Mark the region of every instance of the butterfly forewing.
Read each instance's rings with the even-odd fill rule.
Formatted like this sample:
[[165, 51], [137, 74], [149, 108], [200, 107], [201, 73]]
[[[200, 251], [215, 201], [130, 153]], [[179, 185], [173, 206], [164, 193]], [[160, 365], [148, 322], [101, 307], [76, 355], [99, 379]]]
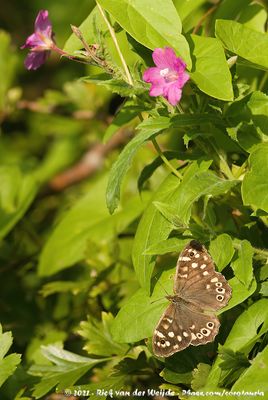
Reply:
[[231, 296], [231, 288], [222, 274], [215, 271], [215, 267], [212, 259], [205, 247], [196, 241], [191, 241], [189, 245], [185, 247], [178, 260], [174, 284], [174, 293], [179, 295], [190, 302], [192, 302], [206, 309], [215, 311], [225, 306], [228, 302]]
[[184, 249], [180, 255], [178, 260], [174, 282], [174, 296], [167, 296], [171, 303], [162, 315], [158, 324], [154, 332], [153, 341], [153, 347], [154, 353], [158, 356], [167, 357], [186, 348], [191, 344], [195, 346], [213, 341], [218, 332], [220, 324], [218, 318], [214, 315], [215, 311], [226, 305], [231, 295], [231, 288], [222, 274], [215, 271], [213, 260], [205, 248], [198, 241], [192, 240]]

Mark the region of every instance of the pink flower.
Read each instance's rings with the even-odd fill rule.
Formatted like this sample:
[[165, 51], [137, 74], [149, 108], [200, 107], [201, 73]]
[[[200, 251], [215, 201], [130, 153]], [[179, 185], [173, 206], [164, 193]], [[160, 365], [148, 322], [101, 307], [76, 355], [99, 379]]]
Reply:
[[148, 83], [151, 83], [150, 96], [159, 96], [161, 95], [165, 97], [171, 105], [175, 106], [180, 101], [183, 87], [190, 77], [185, 71], [186, 65], [183, 60], [177, 57], [173, 49], [166, 46], [164, 49], [160, 48], [155, 49], [152, 56], [156, 67], [148, 68], [143, 75], [143, 80]]
[[50, 50], [54, 48], [55, 44], [53, 38], [52, 25], [48, 17], [48, 10], [41, 10], [38, 14], [35, 21], [35, 26], [34, 33], [28, 37], [25, 44], [20, 49], [29, 48], [30, 51], [24, 62], [26, 68], [29, 70], [33, 69], [34, 70], [40, 67], [46, 60], [50, 54]]

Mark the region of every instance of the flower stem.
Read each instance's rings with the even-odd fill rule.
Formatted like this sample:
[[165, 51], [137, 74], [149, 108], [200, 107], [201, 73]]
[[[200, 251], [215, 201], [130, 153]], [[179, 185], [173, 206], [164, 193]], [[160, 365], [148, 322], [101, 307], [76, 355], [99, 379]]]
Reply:
[[165, 156], [162, 151], [157, 142], [155, 138], [154, 139], [153, 137], [152, 142], [160, 157], [170, 170], [181, 180], [183, 179], [183, 177], [178, 170], [176, 170]]
[[118, 53], [125, 72], [127, 80], [128, 83], [133, 86], [133, 81], [129, 71], [125, 60], [123, 56], [118, 43], [116, 37], [115, 33], [106, 16], [104, 11], [97, 1], [96, 2], [97, 6], [108, 28], [111, 36], [116, 48]]

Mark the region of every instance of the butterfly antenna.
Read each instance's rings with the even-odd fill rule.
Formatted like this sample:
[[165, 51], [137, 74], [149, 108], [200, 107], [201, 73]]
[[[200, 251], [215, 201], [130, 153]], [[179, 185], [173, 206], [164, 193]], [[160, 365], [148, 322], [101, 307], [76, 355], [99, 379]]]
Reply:
[[[160, 281], [159, 279], [157, 282], [159, 285], [163, 290], [168, 297], [169, 295], [169, 294], [164, 287]], [[157, 280], [156, 276], [153, 277]]]

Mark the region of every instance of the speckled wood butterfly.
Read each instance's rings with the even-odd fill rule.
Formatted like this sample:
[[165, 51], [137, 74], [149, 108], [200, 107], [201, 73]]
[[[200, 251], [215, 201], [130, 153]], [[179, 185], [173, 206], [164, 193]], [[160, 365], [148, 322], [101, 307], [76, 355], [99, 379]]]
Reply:
[[219, 330], [220, 323], [214, 312], [220, 309], [227, 304], [231, 296], [232, 290], [228, 283], [222, 274], [215, 271], [213, 260], [203, 245], [193, 239], [183, 250], [178, 259], [174, 281], [174, 295], [166, 296], [171, 303], [160, 318], [153, 335], [153, 350], [156, 356], [167, 357], [186, 348], [190, 345], [198, 346], [213, 341]]

